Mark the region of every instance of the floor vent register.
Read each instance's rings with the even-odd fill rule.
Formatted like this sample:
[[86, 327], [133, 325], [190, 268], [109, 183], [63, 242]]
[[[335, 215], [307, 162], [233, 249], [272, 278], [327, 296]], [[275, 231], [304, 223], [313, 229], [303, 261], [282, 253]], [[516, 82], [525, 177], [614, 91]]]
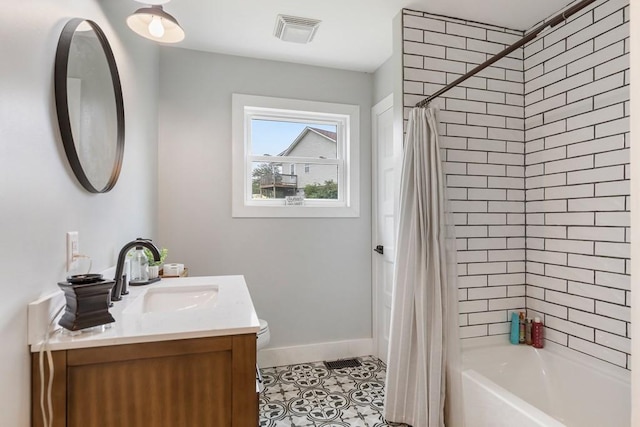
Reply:
[[333, 361], [325, 361], [323, 362], [327, 369], [333, 370], [334, 369], [353, 368], [361, 366], [361, 362], [353, 357], [348, 359], [344, 359]]

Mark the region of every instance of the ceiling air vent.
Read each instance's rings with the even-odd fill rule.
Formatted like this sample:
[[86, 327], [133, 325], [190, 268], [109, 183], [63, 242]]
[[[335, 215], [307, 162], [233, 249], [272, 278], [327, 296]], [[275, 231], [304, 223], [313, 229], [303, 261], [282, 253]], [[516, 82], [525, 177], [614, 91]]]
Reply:
[[319, 20], [283, 15], [278, 15], [274, 35], [283, 41], [299, 43], [308, 43], [312, 41], [321, 21]]

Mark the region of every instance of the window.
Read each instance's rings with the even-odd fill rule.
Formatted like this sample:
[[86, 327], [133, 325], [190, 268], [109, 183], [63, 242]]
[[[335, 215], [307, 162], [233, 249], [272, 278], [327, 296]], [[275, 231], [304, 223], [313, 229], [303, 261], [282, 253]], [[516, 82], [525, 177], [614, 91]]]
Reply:
[[232, 191], [233, 217], [359, 217], [359, 106], [233, 94], [233, 176]]

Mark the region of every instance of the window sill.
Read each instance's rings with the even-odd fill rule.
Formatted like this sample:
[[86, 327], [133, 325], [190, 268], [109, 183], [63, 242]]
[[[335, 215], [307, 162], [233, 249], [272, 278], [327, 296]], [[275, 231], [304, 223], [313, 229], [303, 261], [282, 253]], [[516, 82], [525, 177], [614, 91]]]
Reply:
[[323, 207], [315, 206], [257, 206], [253, 205], [243, 206], [234, 206], [232, 210], [232, 216], [235, 218], [328, 218], [332, 217], [339, 218], [352, 218], [359, 217], [359, 210], [355, 207], [345, 207], [327, 206]]

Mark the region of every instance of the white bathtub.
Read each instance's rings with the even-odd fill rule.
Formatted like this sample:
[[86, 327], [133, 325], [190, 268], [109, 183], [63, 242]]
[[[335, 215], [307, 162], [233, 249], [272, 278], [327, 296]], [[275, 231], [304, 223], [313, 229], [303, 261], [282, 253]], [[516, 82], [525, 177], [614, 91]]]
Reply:
[[596, 363], [590, 358], [557, 345], [540, 350], [524, 345], [501, 344], [487, 346], [467, 346], [463, 353], [463, 381], [466, 421], [467, 427], [626, 427], [630, 426], [630, 371], [601, 363]]

